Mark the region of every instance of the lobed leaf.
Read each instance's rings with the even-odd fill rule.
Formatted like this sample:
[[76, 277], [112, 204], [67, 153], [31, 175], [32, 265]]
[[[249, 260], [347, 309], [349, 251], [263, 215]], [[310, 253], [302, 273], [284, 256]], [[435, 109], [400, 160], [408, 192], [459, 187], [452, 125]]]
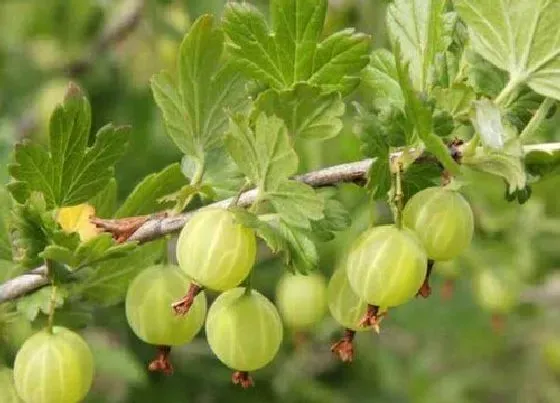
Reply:
[[346, 94], [355, 88], [359, 81], [359, 72], [368, 64], [369, 40], [368, 35], [358, 34], [350, 29], [335, 33], [319, 44], [326, 14], [327, 0], [312, 1], [302, 0], [273, 0], [270, 5], [272, 28], [267, 25], [264, 15], [251, 5], [244, 3], [228, 3], [225, 10], [223, 22], [225, 31], [229, 38], [228, 47], [238, 69], [246, 72], [250, 77], [263, 82], [274, 89], [283, 90], [291, 88], [294, 84], [304, 81], [317, 85], [327, 91], [340, 91]]
[[[114, 216], [118, 218], [128, 217], [149, 214], [162, 208], [159, 200], [170, 193], [178, 191], [185, 184], [185, 178], [181, 171], [181, 167], [179, 163], [174, 163], [163, 169], [159, 172], [148, 175], [137, 185], [117, 211]], [[169, 207], [173, 204], [168, 202], [162, 207]]]
[[427, 91], [433, 80], [433, 67], [435, 63], [436, 54], [443, 49], [442, 35], [443, 29], [443, 22], [442, 18], [446, 1], [442, 0], [396, 0], [388, 7], [387, 16], [387, 26], [389, 34], [393, 43], [398, 42], [402, 51], [403, 60], [411, 65], [410, 72], [414, 89], [418, 91]]
[[113, 175], [113, 166], [124, 153], [128, 142], [128, 128], [108, 125], [100, 129], [92, 146], [88, 148], [88, 141], [91, 122], [91, 113], [89, 103], [77, 86], [70, 84], [66, 97], [63, 103], [55, 108], [50, 120], [49, 139], [49, 151], [37, 144], [31, 143], [17, 144], [15, 151], [15, 163], [9, 166], [10, 173], [14, 180], [8, 187], [15, 199], [21, 203], [25, 202], [31, 192], [39, 192], [43, 194], [48, 209], [63, 206], [70, 206], [86, 202], [106, 187]]
[[230, 154], [241, 170], [261, 191], [275, 190], [285, 180], [297, 170], [298, 158], [291, 144], [287, 129], [282, 120], [274, 116], [267, 116], [263, 112], [257, 116], [254, 130], [250, 127], [247, 119], [240, 115], [234, 116], [230, 119], [230, 131], [226, 140], [226, 144]]
[[316, 221], [324, 218], [324, 201], [315, 191], [312, 187], [303, 183], [294, 181], [286, 181], [279, 183], [276, 189], [266, 192], [264, 198], [270, 201], [276, 211], [285, 223], [291, 226], [310, 229], [311, 225], [310, 221]]
[[325, 140], [336, 136], [342, 128], [341, 118], [345, 110], [345, 106], [338, 92], [322, 93], [320, 88], [303, 83], [297, 83], [293, 89], [281, 90], [270, 89], [260, 94], [255, 103], [257, 110], [279, 117], [284, 120], [290, 135], [295, 138]]
[[454, 2], [456, 10], [469, 27], [470, 38], [473, 48], [486, 59], [501, 69], [509, 72], [511, 82], [516, 84], [525, 83], [535, 91], [544, 96], [560, 99], [560, 37], [557, 33], [557, 23], [560, 16], [560, 2], [548, 0], [536, 0], [532, 1], [518, 0], [491, 1], [483, 0], [457, 0]]
[[243, 109], [247, 104], [248, 99], [245, 94], [245, 84], [240, 73], [229, 64], [223, 62], [223, 32], [215, 27], [213, 17], [209, 15], [203, 15], [194, 22], [190, 30], [185, 36], [180, 47], [177, 65], [178, 76], [176, 82], [168, 72], [160, 72], [152, 78], [151, 85], [155, 101], [162, 112], [168, 134], [176, 145], [184, 154], [196, 157], [200, 164], [204, 165], [205, 152], [222, 144], [228, 121], [225, 109], [236, 111]]

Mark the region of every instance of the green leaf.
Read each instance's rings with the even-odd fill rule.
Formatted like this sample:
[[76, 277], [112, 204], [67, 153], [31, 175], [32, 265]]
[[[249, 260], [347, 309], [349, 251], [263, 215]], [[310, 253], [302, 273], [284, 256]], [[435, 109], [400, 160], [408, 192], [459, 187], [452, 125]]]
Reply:
[[436, 186], [440, 184], [441, 170], [436, 164], [424, 163], [416, 163], [409, 166], [404, 173], [402, 180], [402, 188], [404, 195], [404, 200], [405, 202], [416, 193], [430, 186]]
[[12, 247], [10, 239], [9, 228], [10, 213], [12, 208], [12, 199], [8, 191], [4, 187], [0, 187], [0, 205], [3, 207], [0, 211], [0, 260], [6, 260], [11, 261], [13, 256], [12, 255]]
[[434, 80], [433, 69], [437, 52], [443, 49], [442, 36], [443, 26], [442, 15], [444, 14], [445, 0], [395, 0], [387, 9], [387, 26], [389, 34], [393, 43], [398, 42], [402, 51], [403, 59], [410, 64], [410, 69], [413, 86], [418, 91], [427, 91]]
[[245, 85], [239, 72], [230, 65], [222, 63], [223, 55], [223, 32], [215, 27], [213, 17], [205, 14], [196, 20], [184, 38], [180, 48], [177, 67], [178, 77], [176, 83], [169, 73], [163, 72], [154, 75], [151, 81], [151, 85], [155, 101], [162, 112], [168, 134], [180, 150], [185, 154], [196, 157], [203, 162], [205, 152], [221, 144], [228, 120], [224, 109], [235, 111], [243, 109], [247, 104], [247, 98], [245, 94]]
[[310, 228], [310, 220], [319, 220], [324, 218], [323, 210], [324, 208], [324, 201], [314, 190], [311, 186], [295, 181], [285, 181], [280, 183], [275, 190], [269, 191], [264, 195], [264, 199], [270, 201], [274, 208], [283, 220], [289, 225], [297, 227]]
[[368, 171], [367, 189], [370, 193], [373, 200], [382, 199], [386, 199], [387, 194], [391, 187], [391, 179], [389, 163], [389, 154], [388, 152], [376, 158]]
[[[350, 28], [333, 34], [320, 43], [317, 49], [314, 62], [314, 71], [308, 82], [319, 85], [326, 90], [335, 90], [345, 94], [352, 92], [359, 84], [360, 80], [360, 73], [367, 65], [369, 61], [370, 41], [369, 36], [359, 33], [355, 33], [354, 29]], [[301, 3], [306, 1], [299, 0]]]
[[351, 218], [347, 210], [341, 202], [329, 196], [320, 195], [324, 197], [324, 211], [323, 209], [324, 218], [318, 221], [311, 222], [313, 234], [323, 241], [329, 241], [335, 238], [335, 232], [342, 231], [348, 228], [351, 224]]
[[43, 262], [39, 255], [49, 243], [49, 234], [56, 228], [56, 224], [53, 218], [47, 216], [46, 209], [46, 204], [42, 193], [33, 192], [24, 205], [17, 204], [13, 206], [10, 228], [13, 251], [13, 261], [24, 267], [33, 268], [42, 264]]
[[272, 226], [267, 222], [261, 219], [255, 214], [245, 209], [237, 207], [231, 208], [230, 209], [235, 215], [237, 222], [246, 227], [254, 229], [259, 237], [264, 240], [269, 248], [273, 253], [277, 253], [281, 251], [285, 251], [287, 248], [286, 240], [279, 234], [275, 227]]
[[10, 260], [0, 259], [0, 283], [12, 278], [18, 275], [23, 273], [24, 269], [20, 266], [16, 265], [10, 258]]
[[475, 155], [465, 155], [462, 160], [463, 164], [474, 169], [502, 177], [507, 182], [508, 190], [508, 194], [512, 194], [525, 191], [527, 184], [527, 177], [523, 160], [523, 153], [521, 145], [517, 137], [506, 131], [504, 134], [504, 145], [502, 149], [498, 151], [488, 148], [483, 148], [477, 149]]
[[491, 2], [486, 0], [455, 0], [455, 7], [461, 17], [469, 27], [472, 47], [485, 58], [498, 67], [510, 73], [510, 80], [514, 85], [524, 83], [537, 92], [545, 96], [560, 99], [560, 38], [554, 29], [560, 17], [560, 3], [556, 1], [544, 0], [525, 1], [517, 0]]
[[[459, 173], [459, 166], [450, 155], [447, 147], [441, 138], [434, 134], [432, 111], [418, 96], [413, 89], [408, 74], [408, 65], [402, 65], [400, 55], [400, 51], [397, 44], [396, 51], [396, 63], [399, 79], [405, 100], [407, 118], [413, 123], [415, 129], [415, 133], [424, 143], [428, 151], [434, 155], [442, 163], [446, 170], [455, 175]], [[413, 142], [413, 137], [407, 140], [409, 144]]]
[[124, 257], [138, 246], [134, 243], [130, 242], [119, 244], [113, 239], [109, 233], [103, 233], [83, 243], [76, 248], [72, 249], [58, 245], [48, 245], [41, 254], [42, 258], [53, 260], [66, 265], [71, 268], [76, 269], [116, 258]]
[[504, 127], [502, 123], [501, 111], [493, 102], [487, 99], [483, 99], [474, 102], [474, 109], [472, 119], [471, 117], [472, 123], [484, 146], [494, 150], [501, 150], [504, 146]]
[[165, 248], [165, 240], [160, 240], [136, 247], [132, 252], [125, 257], [113, 259], [92, 265], [79, 271], [79, 281], [72, 290], [72, 294], [80, 295], [87, 300], [102, 306], [108, 306], [116, 304], [120, 302], [124, 299], [130, 281], [140, 272], [144, 269], [154, 264], [160, 259], [164, 252]]
[[394, 55], [386, 49], [376, 49], [371, 55], [371, 61], [369, 66], [362, 71], [362, 86], [366, 94], [366, 99], [371, 102], [375, 108], [380, 108], [384, 107], [389, 103], [400, 109], [404, 109], [404, 101], [403, 94], [398, 79], [395, 63]]
[[448, 88], [444, 88], [438, 87], [433, 90], [433, 94], [436, 100], [438, 107], [447, 112], [456, 120], [468, 120], [473, 103], [477, 96], [471, 88], [461, 83], [457, 83]]
[[261, 191], [276, 190], [280, 183], [284, 181], [297, 170], [298, 158], [291, 144], [286, 127], [281, 119], [261, 113], [257, 116], [254, 131], [249, 125], [245, 117], [240, 115], [234, 116], [230, 119], [230, 130], [225, 142], [230, 154], [241, 170]]
[[303, 83], [297, 83], [293, 89], [280, 91], [271, 89], [260, 94], [255, 103], [257, 110], [265, 112], [269, 115], [275, 115], [284, 120], [290, 135], [296, 138], [321, 140], [325, 140], [336, 136], [342, 128], [341, 118], [344, 113], [345, 107], [338, 92], [322, 93], [320, 88]]
[[163, 169], [159, 172], [148, 175], [137, 185], [115, 214], [115, 218], [129, 217], [148, 214], [172, 206], [169, 202], [162, 206], [158, 201], [163, 197], [171, 193], [178, 191], [185, 183], [185, 177], [181, 171], [181, 167], [179, 163], [174, 163]]
[[[27, 320], [31, 322], [35, 320], [40, 312], [48, 315], [50, 310], [51, 302], [52, 286], [48, 286], [40, 289], [29, 295], [19, 298], [16, 305], [18, 313], [22, 314]], [[62, 307], [66, 296], [66, 291], [58, 286], [54, 301], [56, 308]]]
[[115, 211], [117, 203], [117, 184], [116, 179], [112, 178], [106, 187], [88, 202], [95, 208], [95, 213], [96, 217], [107, 218], [112, 217]]
[[277, 230], [285, 240], [287, 244], [287, 252], [284, 259], [284, 263], [295, 271], [303, 273], [306, 273], [317, 268], [319, 258], [315, 243], [313, 241], [307, 231], [292, 227], [280, 220], [280, 221], [274, 223]]
[[560, 151], [551, 152], [541, 151], [534, 150], [525, 155], [525, 162], [528, 172], [534, 175], [541, 175], [550, 174], [556, 170], [560, 169]]
[[464, 58], [466, 63], [466, 74], [469, 86], [471, 86], [476, 93], [489, 98], [495, 98], [500, 93], [507, 83], [508, 78], [507, 73], [497, 68], [477, 53], [468, 48], [467, 48], [464, 54]]
[[9, 166], [10, 173], [15, 181], [8, 186], [17, 202], [23, 203], [32, 191], [40, 192], [44, 195], [47, 208], [76, 205], [89, 200], [106, 187], [113, 175], [113, 166], [124, 153], [128, 140], [128, 128], [108, 125], [100, 129], [92, 146], [88, 148], [88, 141], [91, 123], [91, 113], [89, 103], [77, 86], [71, 83], [63, 103], [55, 108], [50, 120], [49, 147], [48, 151], [36, 143], [27, 143], [16, 145], [15, 154], [15, 163]]
[[352, 90], [359, 82], [359, 72], [368, 64], [369, 37], [349, 30], [338, 32], [325, 39], [322, 43], [318, 43], [325, 20], [327, 0], [312, 1], [300, 0], [275, 0], [270, 3], [270, 12], [272, 19], [272, 31], [268, 27], [264, 16], [254, 7], [245, 3], [228, 3], [225, 10], [223, 22], [225, 31], [229, 38], [228, 47], [238, 69], [245, 72], [251, 77], [279, 90], [291, 88], [296, 82], [307, 81], [329, 91], [336, 90], [346, 93]]

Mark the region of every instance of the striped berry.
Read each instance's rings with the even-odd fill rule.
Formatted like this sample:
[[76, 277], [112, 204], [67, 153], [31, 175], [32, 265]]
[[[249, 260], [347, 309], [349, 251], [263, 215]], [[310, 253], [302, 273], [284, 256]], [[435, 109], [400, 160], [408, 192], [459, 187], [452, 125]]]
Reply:
[[302, 329], [310, 327], [321, 321], [325, 314], [327, 309], [326, 282], [324, 277], [317, 273], [311, 273], [307, 275], [286, 273], [280, 280], [277, 286], [276, 295], [276, 303], [284, 323], [289, 327], [296, 329]]
[[171, 304], [183, 295], [184, 291], [190, 284], [188, 277], [176, 266], [153, 266], [142, 271], [131, 283], [127, 291], [125, 308], [128, 322], [135, 334], [143, 341], [150, 344], [171, 346], [180, 345], [190, 342], [201, 329], [203, 325], [207, 307], [206, 298], [203, 292], [197, 295], [188, 314], [183, 317], [175, 315], [171, 308]]
[[349, 283], [345, 267], [341, 267], [334, 272], [328, 284], [328, 306], [331, 314], [337, 322], [346, 328], [356, 331], [368, 330], [368, 328], [359, 325], [359, 323], [366, 313], [368, 307], [368, 303], [362, 299], [354, 292]]
[[272, 361], [279, 349], [283, 336], [283, 327], [279, 314], [275, 307], [266, 297], [254, 290], [247, 293], [245, 288], [238, 287], [222, 293], [211, 306], [208, 313], [206, 325], [206, 332], [209, 345], [216, 356], [228, 367], [235, 370], [233, 380], [245, 387], [250, 386], [252, 382], [246, 373], [262, 368]]
[[180, 234], [177, 245], [177, 259], [182, 270], [197, 283], [204, 287], [216, 290], [226, 290], [237, 286], [247, 277], [255, 261], [256, 255], [256, 240], [254, 231], [235, 222], [233, 213], [223, 209], [206, 209], [196, 213], [192, 219], [185, 225]]
[[415, 296], [423, 283], [427, 272], [427, 257], [416, 235], [410, 230], [405, 228], [400, 229], [392, 225], [385, 225], [367, 230], [355, 241], [350, 250], [347, 262], [347, 274], [350, 285], [356, 294], [370, 305], [380, 307], [391, 307], [403, 304]]
[[81, 401], [87, 394], [91, 386], [94, 370], [94, 363], [92, 354], [86, 342], [77, 334], [63, 327], [54, 327], [51, 334], [48, 330], [40, 331], [29, 338], [23, 345], [17, 354], [14, 365], [14, 377], [16, 389], [20, 397], [27, 403], [75, 403]]
[[450, 260], [461, 254], [471, 244], [474, 228], [473, 213], [468, 203], [459, 192], [441, 187], [430, 187], [415, 194], [407, 203], [403, 212], [404, 225], [415, 231], [418, 235], [424, 247], [429, 258], [438, 261]]

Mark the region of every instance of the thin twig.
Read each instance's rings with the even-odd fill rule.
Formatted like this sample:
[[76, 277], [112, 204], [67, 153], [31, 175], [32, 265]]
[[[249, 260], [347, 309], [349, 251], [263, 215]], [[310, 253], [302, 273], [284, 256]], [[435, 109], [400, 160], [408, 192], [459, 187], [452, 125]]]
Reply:
[[[363, 183], [374, 159], [365, 159], [363, 160], [329, 167], [297, 176], [294, 179], [314, 187], [332, 186], [341, 183]], [[172, 233], [179, 231], [192, 216], [195, 212], [189, 212], [172, 217], [148, 219], [127, 241], [137, 241], [141, 243], [160, 238]], [[0, 285], [0, 303], [15, 299], [48, 284], [49, 280], [45, 277], [46, 271], [44, 267], [38, 267], [30, 272], [10, 280]], [[560, 151], [560, 142], [524, 146], [525, 152], [535, 151], [554, 152]], [[237, 206], [247, 206], [254, 202], [256, 195], [255, 189], [240, 194]], [[227, 208], [231, 204], [233, 197], [202, 207]], [[399, 152], [392, 156], [398, 156]]]

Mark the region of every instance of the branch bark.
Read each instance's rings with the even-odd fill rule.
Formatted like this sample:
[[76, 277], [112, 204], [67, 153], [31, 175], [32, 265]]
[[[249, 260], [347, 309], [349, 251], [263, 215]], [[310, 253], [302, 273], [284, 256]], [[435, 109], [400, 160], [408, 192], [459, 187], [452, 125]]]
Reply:
[[[375, 159], [365, 159], [360, 161], [342, 164], [325, 168], [298, 176], [294, 179], [314, 187], [332, 186], [341, 183], [364, 182], [368, 171]], [[137, 241], [141, 243], [160, 238], [169, 234], [179, 231], [192, 216], [195, 212], [188, 212], [177, 216], [147, 220], [127, 241]], [[10, 280], [0, 285], [0, 303], [15, 299], [47, 284], [45, 267], [39, 267], [25, 274]], [[527, 146], [524, 147], [525, 152], [534, 151], [554, 152], [560, 150], [560, 143], [547, 143]], [[247, 206], [255, 200], [256, 190], [250, 190], [242, 194], [238, 202], [239, 206]], [[232, 199], [226, 199], [203, 207], [214, 207], [227, 208]], [[540, 292], [527, 293], [529, 299], [531, 295], [538, 296]], [[395, 153], [391, 157], [397, 157], [400, 153]]]

